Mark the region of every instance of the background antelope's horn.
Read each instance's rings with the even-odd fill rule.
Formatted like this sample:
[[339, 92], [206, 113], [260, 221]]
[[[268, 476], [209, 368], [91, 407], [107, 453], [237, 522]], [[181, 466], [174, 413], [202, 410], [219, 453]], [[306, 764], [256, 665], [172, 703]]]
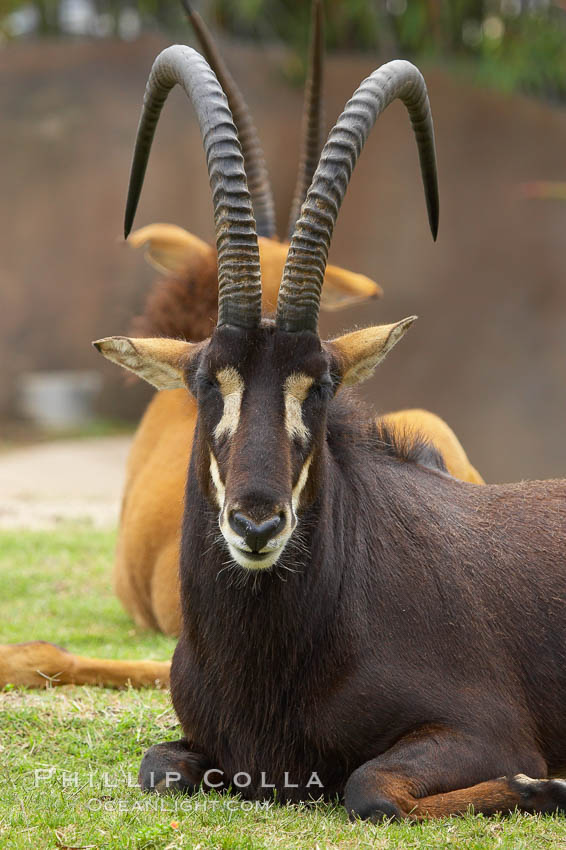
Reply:
[[198, 12], [194, 11], [188, 0], [181, 0], [182, 5], [192, 25], [204, 55], [215, 74], [228, 100], [242, 149], [249, 190], [251, 195], [258, 236], [274, 237], [276, 233], [276, 226], [274, 202], [263, 151], [249, 109], [241, 92], [218, 51], [210, 32]]
[[147, 83], [131, 169], [125, 220], [125, 236], [129, 234], [135, 215], [157, 122], [162, 108], [170, 90], [177, 84], [182, 87], [193, 104], [201, 130], [212, 192], [218, 260], [219, 295], [218, 300], [218, 325], [231, 324], [248, 328], [257, 326], [261, 318], [261, 285], [259, 251], [251, 200], [244, 169], [244, 164], [236, 129], [224, 94], [220, 85], [205, 59], [191, 47], [176, 45], [163, 50], [155, 60]]
[[288, 239], [292, 238], [297, 220], [318, 163], [323, 140], [322, 136], [324, 119], [323, 96], [324, 34], [324, 12], [322, 0], [313, 0], [312, 7], [311, 33], [308, 70], [306, 83], [301, 133], [302, 139], [298, 172], [288, 225]]
[[279, 328], [290, 332], [305, 331], [317, 332], [320, 297], [331, 238], [339, 210], [355, 165], [376, 119], [393, 100], [400, 98], [409, 112], [417, 144], [431, 230], [435, 239], [437, 234], [439, 209], [436, 160], [432, 119], [425, 82], [419, 70], [406, 60], [396, 60], [382, 66], [365, 79], [347, 104], [335, 127], [330, 132], [292, 238], [279, 292], [276, 321]]

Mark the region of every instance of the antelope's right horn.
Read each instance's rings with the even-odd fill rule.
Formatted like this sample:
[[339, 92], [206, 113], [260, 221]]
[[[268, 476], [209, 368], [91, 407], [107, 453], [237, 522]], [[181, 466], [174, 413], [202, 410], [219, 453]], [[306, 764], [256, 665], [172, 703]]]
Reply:
[[261, 285], [259, 251], [254, 217], [237, 132], [222, 88], [206, 61], [198, 52], [186, 46], [176, 45], [163, 50], [154, 62], [147, 84], [132, 163], [125, 219], [125, 236], [129, 234], [135, 215], [157, 122], [162, 108], [170, 90], [177, 84], [181, 85], [194, 107], [200, 127], [212, 190], [218, 261], [219, 294], [218, 303], [218, 325], [230, 324], [246, 328], [256, 327], [261, 319]]

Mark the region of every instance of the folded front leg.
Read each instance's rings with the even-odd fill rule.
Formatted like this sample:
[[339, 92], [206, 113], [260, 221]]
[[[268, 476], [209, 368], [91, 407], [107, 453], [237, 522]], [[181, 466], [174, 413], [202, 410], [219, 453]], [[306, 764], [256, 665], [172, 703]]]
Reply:
[[507, 813], [517, 809], [528, 812], [550, 812], [566, 810], [566, 783], [560, 780], [532, 779], [522, 774], [528, 773], [537, 777], [547, 777], [547, 765], [535, 746], [509, 746], [510, 737], [503, 743], [488, 741], [481, 737], [437, 727], [423, 729], [400, 740], [393, 748], [358, 768], [350, 777], [345, 788], [344, 803], [350, 816], [376, 821], [385, 817], [423, 819], [463, 814], [470, 808], [487, 816], [497, 812]]

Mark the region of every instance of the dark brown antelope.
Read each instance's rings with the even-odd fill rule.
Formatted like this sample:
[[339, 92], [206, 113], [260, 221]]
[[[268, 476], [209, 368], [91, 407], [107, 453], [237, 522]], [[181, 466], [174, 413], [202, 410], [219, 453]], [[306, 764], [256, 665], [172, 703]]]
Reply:
[[94, 343], [104, 355], [161, 388], [185, 386], [197, 400], [198, 416], [187, 481], [181, 559], [182, 631], [172, 664], [170, 690], [185, 738], [150, 748], [141, 766], [140, 781], [145, 789], [236, 788], [247, 799], [277, 794], [280, 801], [341, 795], [351, 816], [424, 818], [465, 812], [554, 811], [566, 808], [566, 782], [550, 778], [566, 768], [566, 480], [478, 487], [451, 478], [431, 448], [378, 426], [356, 401], [349, 388], [367, 377], [412, 324], [413, 317], [321, 342], [317, 329], [321, 286], [335, 221], [353, 169], [377, 116], [397, 97], [407, 106], [416, 134], [432, 230], [436, 231], [438, 213], [433, 131], [425, 83], [415, 66], [401, 60], [384, 65], [362, 82], [329, 135], [293, 235], [273, 321], [262, 318], [259, 256], [252, 208], [235, 129], [221, 89], [203, 58], [188, 48], [174, 46], [157, 57], [148, 82], [132, 170], [126, 224], [132, 224], [158, 114], [171, 87], [180, 83], [192, 100], [201, 127], [213, 196], [218, 252], [219, 305], [217, 326], [209, 339], [193, 344], [181, 340], [110, 338]]

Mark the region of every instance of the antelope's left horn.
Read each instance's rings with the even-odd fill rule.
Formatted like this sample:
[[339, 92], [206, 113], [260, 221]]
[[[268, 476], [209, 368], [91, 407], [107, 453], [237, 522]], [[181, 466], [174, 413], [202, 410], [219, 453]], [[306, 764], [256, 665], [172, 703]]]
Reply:
[[431, 230], [436, 239], [439, 209], [436, 162], [432, 117], [425, 82], [419, 70], [406, 60], [395, 60], [384, 65], [372, 73], [358, 88], [330, 133], [311, 184], [292, 238], [279, 292], [276, 321], [278, 327], [289, 332], [309, 331], [316, 333], [317, 329], [321, 292], [331, 239], [339, 210], [356, 163], [376, 119], [393, 100], [400, 98], [409, 112], [417, 144]]

